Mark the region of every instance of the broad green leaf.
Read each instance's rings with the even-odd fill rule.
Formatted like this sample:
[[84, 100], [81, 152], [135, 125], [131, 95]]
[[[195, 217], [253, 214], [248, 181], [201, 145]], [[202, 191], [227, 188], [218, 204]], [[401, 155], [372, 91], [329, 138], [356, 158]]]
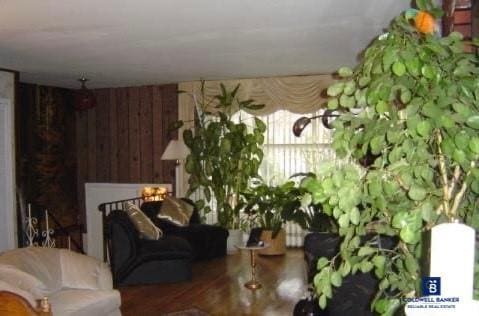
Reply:
[[406, 67], [410, 74], [415, 75], [413, 76], [418, 76], [420, 72], [420, 62], [418, 58], [416, 57], [412, 58], [410, 58], [405, 60], [405, 63]]
[[361, 247], [358, 252], [358, 256], [366, 256], [377, 252], [377, 250], [376, 249], [371, 247], [365, 246], [366, 247]]
[[398, 56], [397, 55], [397, 49], [396, 49], [392, 47], [389, 47], [385, 49], [382, 60], [384, 69], [389, 69], [393, 63], [397, 60]]
[[463, 151], [459, 149], [455, 149], [452, 156], [455, 161], [460, 164], [465, 164], [467, 160], [466, 153]]
[[369, 76], [363, 76], [359, 78], [358, 83], [361, 88], [365, 87], [366, 86], [370, 83], [371, 79]]
[[321, 296], [320, 294], [319, 300], [319, 304], [320, 308], [324, 310], [326, 307], [327, 303], [327, 299], [325, 295], [323, 293]]
[[467, 119], [466, 124], [470, 127], [475, 129], [479, 129], [479, 115], [474, 115], [476, 116], [472, 116]]
[[258, 128], [260, 132], [265, 132], [266, 130], [266, 124], [260, 119], [256, 117], [255, 118], [255, 124], [257, 128]]
[[376, 111], [380, 114], [382, 114], [388, 111], [389, 109], [388, 103], [382, 100], [380, 100], [376, 105]]
[[356, 100], [355, 100], [354, 96], [349, 96], [345, 94], [342, 94], [340, 97], [339, 101], [340, 105], [346, 108], [352, 108], [356, 104]]
[[376, 136], [371, 140], [370, 145], [372, 154], [376, 155], [380, 153], [382, 151], [384, 142], [384, 135], [380, 135]]
[[366, 273], [372, 270], [374, 266], [371, 262], [367, 261], [363, 261], [362, 263], [361, 261], [360, 268], [361, 272]]
[[351, 270], [351, 266], [349, 262], [350, 261], [346, 261], [341, 265], [340, 272], [341, 270], [341, 275], [344, 277], [349, 274]]
[[421, 69], [421, 71], [422, 75], [428, 79], [434, 79], [436, 75], [436, 71], [435, 70], [432, 66], [428, 65], [424, 65]]
[[414, 275], [417, 271], [419, 267], [417, 262], [415, 258], [411, 255], [407, 255], [405, 261], [405, 265], [408, 272]]
[[408, 89], [403, 89], [401, 90], [400, 99], [403, 104], [407, 104], [411, 101], [412, 95], [411, 91]]
[[339, 104], [339, 102], [337, 98], [333, 98], [328, 100], [327, 105], [328, 109], [334, 110], [338, 108]]
[[344, 78], [352, 76], [353, 72], [349, 67], [341, 67], [338, 71], [339, 76]]
[[409, 214], [407, 211], [402, 211], [397, 213], [396, 213], [393, 218], [392, 225], [394, 228], [398, 228], [399, 229], [404, 227], [408, 224]]
[[416, 130], [418, 133], [420, 135], [424, 137], [429, 136], [431, 131], [431, 125], [428, 120], [423, 120], [425, 121], [422, 121], [417, 125]]
[[471, 185], [471, 189], [474, 193], [479, 195], [479, 180], [475, 180], [473, 181], [472, 181]]
[[433, 102], [427, 102], [422, 109], [422, 113], [426, 116], [428, 117], [437, 119], [438, 118], [441, 116], [441, 112]]
[[374, 308], [376, 312], [382, 315], [385, 313], [388, 307], [388, 300], [384, 299], [380, 299], [376, 301], [374, 305]]
[[423, 220], [427, 222], [431, 222], [435, 217], [435, 212], [434, 212], [432, 204], [428, 201], [425, 201], [421, 206], [421, 216]]
[[350, 220], [353, 225], [358, 225], [360, 220], [360, 213], [357, 207], [353, 207], [350, 214]]
[[321, 257], [317, 262], [317, 270], [321, 270], [324, 267], [329, 263], [329, 260], [326, 258], [325, 257]]
[[470, 140], [469, 144], [469, 148], [473, 153], [478, 154], [479, 154], [479, 137], [474, 137]]
[[386, 261], [386, 257], [382, 255], [376, 255], [372, 260], [373, 264], [377, 267], [380, 268], [384, 267], [384, 265]]
[[392, 68], [393, 73], [397, 76], [402, 76], [406, 73], [406, 69], [405, 65], [401, 62], [399, 61], [397, 61], [393, 63]]
[[408, 196], [413, 200], [416, 201], [420, 201], [424, 199], [426, 197], [427, 193], [425, 189], [419, 186], [414, 185], [414, 186], [411, 187], [408, 192]]
[[420, 239], [420, 230], [418, 229], [413, 228], [412, 225], [406, 225], [405, 227], [401, 229], [400, 234], [401, 239], [405, 242], [410, 244], [414, 244], [418, 242]]
[[342, 277], [340, 272], [336, 271], [331, 274], [331, 278], [330, 280], [332, 285], [336, 287], [340, 287], [342, 283]]
[[343, 214], [339, 217], [338, 222], [339, 226], [343, 228], [348, 227], [350, 221], [349, 214]]
[[331, 97], [335, 97], [342, 93], [344, 88], [344, 82], [336, 82], [328, 87], [327, 91], [327, 95]]
[[469, 141], [469, 137], [465, 131], [460, 131], [460, 132], [456, 134], [454, 138], [454, 142], [458, 149], [463, 150], [464, 150], [468, 147]]

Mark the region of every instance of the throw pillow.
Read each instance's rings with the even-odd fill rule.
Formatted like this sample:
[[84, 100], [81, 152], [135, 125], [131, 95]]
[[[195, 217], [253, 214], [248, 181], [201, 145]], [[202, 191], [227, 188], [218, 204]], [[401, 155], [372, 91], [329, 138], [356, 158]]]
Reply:
[[184, 226], [188, 225], [192, 214], [193, 214], [194, 208], [193, 206], [183, 200], [172, 197], [166, 197], [162, 203], [160, 211], [157, 216], [158, 218], [167, 220], [179, 226]]
[[124, 210], [128, 213], [130, 219], [136, 228], [140, 233], [140, 237], [151, 240], [158, 240], [163, 234], [161, 230], [156, 226], [154, 224], [136, 205], [128, 201], [124, 206]]

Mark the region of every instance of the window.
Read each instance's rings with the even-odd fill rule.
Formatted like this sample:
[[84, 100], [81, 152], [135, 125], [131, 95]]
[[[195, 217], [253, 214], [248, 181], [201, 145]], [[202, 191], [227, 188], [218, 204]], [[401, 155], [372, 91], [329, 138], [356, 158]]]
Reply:
[[[277, 185], [289, 180], [291, 176], [298, 173], [315, 172], [316, 168], [324, 161], [330, 161], [335, 159], [335, 155], [334, 151], [331, 147], [331, 135], [332, 131], [324, 127], [320, 119], [312, 120], [310, 124], [304, 130], [300, 137], [294, 136], [292, 129], [293, 125], [296, 120], [305, 115], [299, 114], [295, 114], [284, 110], [280, 110], [268, 115], [263, 116], [259, 116], [267, 125], [263, 150], [264, 152], [264, 158], [259, 170], [260, 174], [266, 182], [272, 185]], [[289, 246], [302, 246], [305, 233], [297, 224], [291, 223], [285, 224], [286, 236], [286, 244]], [[246, 122], [251, 121], [252, 115], [244, 112], [239, 112], [234, 115], [235, 119], [242, 120]], [[306, 115], [311, 116], [322, 114], [323, 110], [317, 112]]]
[[[328, 161], [333, 160], [335, 156], [334, 151], [330, 146], [331, 140], [331, 131], [323, 126], [320, 119], [312, 120], [310, 124], [305, 129], [300, 137], [293, 136], [292, 128], [295, 121], [299, 118], [305, 115], [299, 114], [295, 114], [285, 110], [281, 110], [271, 114], [259, 117], [266, 123], [267, 127], [263, 149], [264, 153], [264, 158], [260, 170], [260, 174], [266, 182], [272, 185], [280, 184], [286, 181], [294, 174], [308, 172], [314, 172], [316, 167], [323, 161]], [[234, 118], [248, 121], [252, 115], [244, 112], [239, 112], [235, 114]], [[315, 113], [309, 114], [310, 116], [321, 114], [323, 109]]]

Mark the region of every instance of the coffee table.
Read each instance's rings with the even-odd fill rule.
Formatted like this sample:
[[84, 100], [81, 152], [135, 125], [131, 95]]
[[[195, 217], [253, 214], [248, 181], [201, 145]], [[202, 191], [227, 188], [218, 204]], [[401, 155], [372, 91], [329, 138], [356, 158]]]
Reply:
[[257, 250], [261, 250], [266, 248], [270, 245], [266, 244], [262, 246], [236, 246], [238, 249], [243, 250], [248, 250], [250, 253], [251, 276], [251, 280], [247, 281], [244, 285], [247, 289], [253, 290], [260, 289], [262, 286], [260, 282], [256, 279], [256, 252]]

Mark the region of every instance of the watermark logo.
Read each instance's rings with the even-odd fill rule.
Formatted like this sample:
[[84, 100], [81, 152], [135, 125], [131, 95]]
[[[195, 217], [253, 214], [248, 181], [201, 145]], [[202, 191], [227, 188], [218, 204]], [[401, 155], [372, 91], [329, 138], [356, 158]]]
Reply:
[[440, 296], [441, 294], [441, 278], [439, 277], [423, 277], [422, 280], [422, 295], [425, 296]]

